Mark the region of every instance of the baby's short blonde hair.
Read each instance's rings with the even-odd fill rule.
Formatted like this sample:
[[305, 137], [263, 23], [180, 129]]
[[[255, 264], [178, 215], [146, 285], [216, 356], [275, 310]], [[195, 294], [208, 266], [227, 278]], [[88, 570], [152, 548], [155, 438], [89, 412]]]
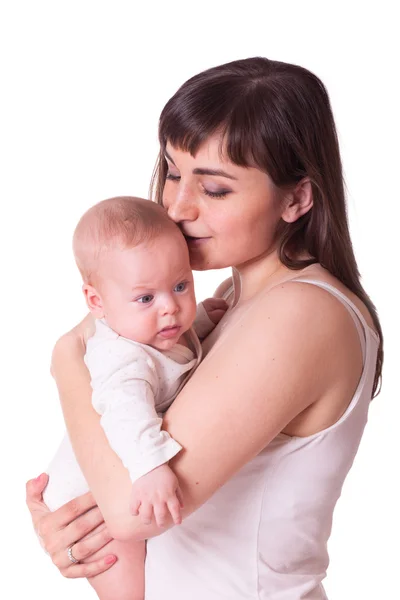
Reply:
[[179, 231], [177, 225], [169, 218], [165, 209], [161, 206], [152, 201], [134, 197], [125, 196], [111, 198], [100, 202], [90, 208], [80, 219], [75, 229], [73, 237], [73, 250], [77, 266], [85, 283], [92, 284], [98, 270], [102, 253], [112, 249], [127, 249], [132, 248], [142, 243], [151, 241], [165, 231]]

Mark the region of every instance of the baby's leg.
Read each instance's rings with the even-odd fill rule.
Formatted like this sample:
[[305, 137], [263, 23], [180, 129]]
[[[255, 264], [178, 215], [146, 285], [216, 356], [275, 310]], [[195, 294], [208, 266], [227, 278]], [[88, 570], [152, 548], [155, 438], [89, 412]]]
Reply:
[[[113, 540], [85, 561], [81, 562], [90, 562], [106, 556], [110, 554], [115, 554], [118, 560], [112, 567], [105, 572], [88, 579], [89, 582], [96, 592], [100, 600], [144, 600], [144, 565], [146, 550], [145, 542], [122, 542]], [[86, 537], [92, 535], [105, 525], [103, 523]]]
[[[114, 553], [119, 559], [110, 569], [88, 580], [96, 591], [100, 600], [144, 600], [144, 576], [145, 542], [119, 542], [114, 539], [84, 562], [90, 562]], [[49, 481], [43, 496], [46, 503], [52, 512], [70, 500], [88, 491], [87, 484], [75, 458], [68, 436], [65, 436], [63, 440], [47, 470]], [[106, 525], [102, 524], [85, 537], [89, 537]]]
[[107, 554], [111, 553], [116, 555], [118, 558], [117, 562], [108, 570], [88, 580], [96, 592], [100, 600], [144, 600], [144, 572], [145, 550], [145, 542], [120, 542], [113, 540], [107, 547]]
[[54, 511], [71, 500], [89, 491], [88, 485], [84, 477], [76, 460], [68, 435], [66, 434], [63, 439], [46, 471], [49, 476], [49, 480], [43, 495], [43, 500], [50, 510]]

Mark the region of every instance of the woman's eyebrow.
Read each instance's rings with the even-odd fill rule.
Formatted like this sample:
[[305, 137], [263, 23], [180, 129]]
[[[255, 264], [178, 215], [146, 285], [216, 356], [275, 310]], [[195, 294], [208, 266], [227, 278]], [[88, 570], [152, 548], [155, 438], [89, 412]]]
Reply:
[[222, 170], [218, 169], [198, 168], [193, 169], [193, 174], [200, 175], [205, 175], [220, 176], [228, 178], [233, 180], [237, 180], [237, 178], [230, 174]]
[[[222, 170], [218, 169], [199, 168], [195, 168], [194, 170], [193, 168], [193, 174], [198, 175], [203, 175], [220, 176], [228, 178], [233, 180], [237, 180], [237, 178], [230, 174]], [[164, 153], [166, 158], [175, 166], [176, 166], [172, 158], [165, 149]]]

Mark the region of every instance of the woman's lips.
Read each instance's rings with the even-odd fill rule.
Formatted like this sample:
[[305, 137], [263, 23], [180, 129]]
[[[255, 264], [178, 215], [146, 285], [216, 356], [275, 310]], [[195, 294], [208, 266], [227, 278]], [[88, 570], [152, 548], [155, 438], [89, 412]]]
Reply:
[[159, 333], [163, 338], [168, 339], [175, 337], [179, 334], [181, 327], [177, 325], [169, 327], [167, 327], [161, 330]]
[[185, 235], [185, 237], [187, 244], [191, 246], [194, 245], [200, 245], [207, 242], [210, 238], [208, 237], [194, 237]]

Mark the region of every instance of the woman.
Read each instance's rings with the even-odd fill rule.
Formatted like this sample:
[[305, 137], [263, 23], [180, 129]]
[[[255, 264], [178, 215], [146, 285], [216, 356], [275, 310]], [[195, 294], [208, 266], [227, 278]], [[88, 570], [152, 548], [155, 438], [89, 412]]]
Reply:
[[[160, 158], [155, 178], [157, 202], [162, 202], [187, 239], [193, 269], [202, 270], [233, 266], [233, 278], [220, 285], [215, 295], [227, 298], [230, 310], [203, 344], [205, 359], [167, 413], [164, 421], [166, 430], [185, 448], [170, 464], [179, 478], [185, 501], [184, 522], [179, 528], [167, 520], [164, 528], [142, 525], [128, 511], [130, 484], [125, 472], [106, 444], [97, 416], [91, 408], [89, 379], [83, 360], [85, 341], [91, 330], [86, 320], [57, 342], [52, 365], [69, 431], [77, 457], [96, 500], [86, 496], [50, 515], [40, 499], [46, 479], [28, 483], [28, 501], [37, 530], [52, 558], [65, 576], [91, 576], [110, 567], [109, 536], [119, 540], [148, 539], [146, 566], [146, 600], [170, 599], [325, 599], [322, 583], [328, 563], [326, 548], [334, 507], [362, 436], [371, 397], [376, 393], [382, 366], [382, 333], [375, 309], [361, 285], [348, 231], [340, 157], [334, 122], [325, 88], [316, 76], [300, 67], [254, 57], [204, 71], [186, 82], [166, 105], [160, 118]], [[67, 549], [72, 545], [73, 558], [93, 562], [71, 564]], [[99, 525], [100, 533], [76, 542]]]

